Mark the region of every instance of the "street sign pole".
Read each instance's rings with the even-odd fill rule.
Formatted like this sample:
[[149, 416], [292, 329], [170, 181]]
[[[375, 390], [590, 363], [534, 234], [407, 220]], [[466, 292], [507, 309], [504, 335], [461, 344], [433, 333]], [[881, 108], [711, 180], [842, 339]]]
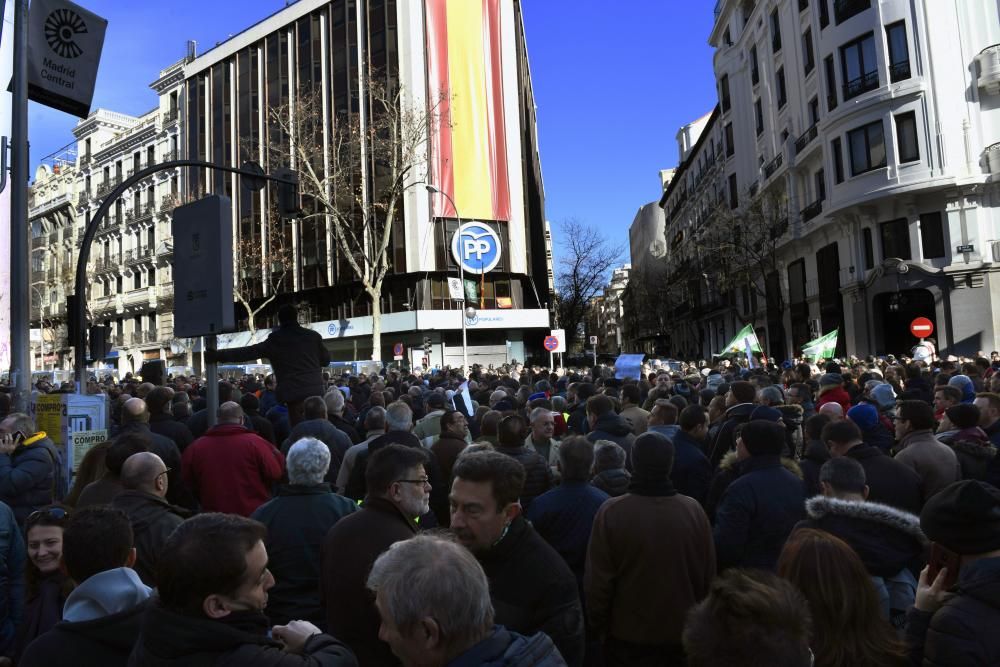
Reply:
[[29, 177], [28, 132], [28, 0], [14, 0], [13, 88], [11, 137], [12, 141], [11, 186], [10, 247], [10, 283], [12, 287], [10, 297], [11, 382], [14, 389], [14, 407], [15, 411], [28, 412], [30, 361], [29, 327], [30, 315], [29, 291], [25, 288], [28, 283], [28, 257], [27, 186]]

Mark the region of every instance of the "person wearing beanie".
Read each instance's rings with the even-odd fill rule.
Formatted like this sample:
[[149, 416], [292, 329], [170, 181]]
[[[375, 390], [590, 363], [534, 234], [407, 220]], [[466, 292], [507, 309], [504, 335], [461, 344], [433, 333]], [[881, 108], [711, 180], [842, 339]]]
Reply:
[[607, 500], [597, 512], [588, 549], [584, 580], [585, 599], [592, 636], [603, 637], [606, 664], [682, 664], [681, 636], [687, 611], [708, 594], [710, 584], [716, 573], [716, 556], [709, 521], [698, 502], [675, 491], [670, 479], [675, 450], [670, 440], [658, 433], [649, 432], [638, 437], [633, 444], [633, 478], [627, 495]]
[[933, 431], [935, 425], [932, 406], [928, 403], [918, 400], [904, 400], [899, 403], [896, 425], [897, 453], [894, 459], [914, 470], [921, 478], [922, 493], [925, 501], [942, 489], [952, 483], [961, 479], [961, 470], [955, 452], [936, 438]]
[[781, 423], [757, 419], [743, 425], [737, 437], [736, 445], [741, 475], [727, 487], [716, 510], [714, 536], [720, 571], [729, 567], [753, 567], [773, 570], [784, 543], [794, 526], [804, 515], [805, 488], [802, 479], [783, 465], [780, 457], [785, 441], [785, 430]]
[[974, 404], [959, 403], [947, 409], [937, 436], [939, 440], [952, 448], [958, 457], [963, 479], [975, 479], [987, 481], [987, 475], [997, 452], [996, 446], [992, 445], [987, 435], [978, 425], [981, 417], [979, 407]]
[[861, 430], [864, 443], [878, 448], [885, 453], [889, 453], [894, 443], [893, 434], [882, 423], [877, 408], [868, 403], [860, 403], [847, 411], [847, 418], [854, 422]]
[[843, 376], [839, 373], [828, 372], [821, 376], [819, 382], [819, 390], [817, 399], [815, 405], [818, 412], [824, 404], [833, 402], [839, 404], [842, 408], [845, 415], [851, 406], [851, 401], [850, 396], [844, 386]]
[[976, 395], [975, 387], [973, 381], [967, 375], [959, 374], [951, 377], [948, 381], [948, 386], [957, 387], [962, 393], [961, 402], [970, 404], [974, 402]]
[[975, 479], [950, 484], [927, 502], [920, 516], [921, 528], [930, 540], [958, 555], [959, 570], [956, 585], [949, 590], [944, 589], [944, 571], [931, 581], [927, 567], [921, 572], [915, 602], [908, 614], [906, 628], [911, 664], [954, 665], [1000, 665], [1000, 562], [1000, 489]]

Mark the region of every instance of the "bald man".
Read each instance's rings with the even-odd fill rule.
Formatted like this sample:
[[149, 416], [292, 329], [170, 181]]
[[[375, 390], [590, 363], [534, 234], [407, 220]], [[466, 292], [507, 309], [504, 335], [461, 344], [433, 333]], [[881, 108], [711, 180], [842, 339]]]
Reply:
[[261, 505], [271, 499], [271, 486], [282, 478], [284, 470], [284, 457], [274, 445], [248, 429], [243, 424], [244, 412], [237, 402], [227, 401], [218, 408], [218, 423], [185, 449], [182, 462], [183, 479], [197, 496], [204, 511], [232, 513], [248, 517]]
[[834, 403], [827, 403], [820, 407], [818, 413], [826, 415], [830, 417], [831, 421], [839, 421], [844, 419], [845, 417], [842, 406], [838, 403]]
[[121, 426], [117, 435], [128, 433], [137, 433], [149, 438], [153, 442], [150, 450], [161, 458], [170, 470], [167, 500], [172, 504], [182, 506], [192, 511], [198, 506], [193, 496], [182, 480], [180, 475], [181, 461], [181, 453], [176, 443], [166, 436], [153, 432], [149, 425], [150, 413], [146, 402], [140, 398], [130, 398], [123, 403], [121, 413]]
[[130, 455], [122, 467], [121, 482], [125, 489], [113, 499], [112, 506], [122, 510], [128, 517], [134, 533], [134, 544], [137, 554], [134, 569], [145, 584], [152, 587], [156, 585], [154, 575], [158, 557], [167, 539], [173, 531], [189, 514], [185, 509], [171, 505], [166, 499], [169, 484], [168, 477], [168, 468], [162, 459], [152, 452], [142, 452]]

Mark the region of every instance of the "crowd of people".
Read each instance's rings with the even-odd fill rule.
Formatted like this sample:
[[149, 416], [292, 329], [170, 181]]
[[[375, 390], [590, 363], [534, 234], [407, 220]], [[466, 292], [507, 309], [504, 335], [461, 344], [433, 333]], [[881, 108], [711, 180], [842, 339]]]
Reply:
[[643, 367], [639, 378], [617, 379], [613, 368], [548, 369], [517, 364], [494, 369], [326, 376], [319, 366], [220, 384], [216, 424], [210, 427], [205, 382], [196, 377], [171, 377], [161, 387], [133, 378], [99, 387], [109, 398], [112, 438], [88, 451], [69, 487], [58, 446], [0, 397], [0, 656], [13, 665], [298, 665], [347, 666], [597, 665], [784, 666], [1000, 665], [1000, 585], [1000, 358], [923, 362], [849, 359], [748, 368], [726, 361]]

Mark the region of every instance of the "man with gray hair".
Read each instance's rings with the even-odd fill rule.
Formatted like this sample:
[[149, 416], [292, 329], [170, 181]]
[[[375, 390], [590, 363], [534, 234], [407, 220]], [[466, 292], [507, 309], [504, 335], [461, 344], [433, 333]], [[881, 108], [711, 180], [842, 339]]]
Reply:
[[489, 583], [482, 567], [466, 548], [441, 535], [423, 534], [394, 544], [376, 560], [368, 577], [367, 586], [375, 595], [375, 605], [381, 621], [381, 636], [404, 665], [447, 665], [457, 667], [470, 667], [488, 664], [520, 665], [531, 664], [540, 667], [554, 667], [566, 664], [549, 637], [541, 631], [528, 638], [494, 624], [494, 612], [490, 597]]
[[326, 625], [325, 612], [319, 596], [320, 560], [320, 547], [328, 530], [343, 517], [358, 510], [356, 504], [332, 491], [329, 484], [324, 482], [330, 463], [330, 451], [324, 443], [314, 438], [302, 438], [289, 449], [286, 461], [289, 484], [279, 486], [275, 497], [257, 509], [250, 517], [267, 526], [266, 546], [269, 556], [268, 566], [277, 581], [270, 591], [266, 612], [272, 624], [283, 625], [300, 618], [321, 627]]
[[555, 420], [553, 411], [542, 407], [538, 407], [531, 411], [529, 419], [530, 431], [524, 442], [526, 447], [537, 452], [544, 457], [554, 471], [559, 461], [559, 453], [560, 441], [554, 438], [555, 426]]
[[128, 457], [121, 468], [121, 480], [124, 490], [113, 498], [111, 505], [127, 514], [132, 527], [136, 552], [136, 561], [133, 568], [146, 585], [155, 587], [155, 570], [160, 552], [172, 532], [190, 514], [185, 510], [170, 504], [166, 499], [168, 488], [168, 468], [161, 458], [152, 452], [139, 452]]
[[243, 425], [244, 414], [239, 404], [229, 400], [218, 408], [218, 424], [192, 443], [184, 452], [182, 460], [183, 478], [198, 497], [204, 511], [231, 513], [247, 517], [262, 504], [271, 499], [271, 485], [282, 478], [284, 470], [284, 455], [270, 443]]
[[363, 439], [354, 426], [354, 424], [343, 416], [345, 407], [345, 396], [341, 389], [334, 387], [327, 392], [324, 396], [327, 410], [327, 419], [338, 429], [347, 435], [353, 444], [359, 444]]
[[282, 452], [286, 454], [292, 444], [305, 437], [317, 438], [328, 445], [331, 455], [331, 470], [328, 474], [327, 481], [332, 483], [339, 468], [346, 452], [352, 445], [350, 437], [331, 423], [328, 418], [327, 404], [324, 398], [320, 396], [313, 396], [305, 399], [303, 406], [303, 412], [304, 420], [296, 424], [281, 446]]
[[384, 407], [375, 404], [367, 410], [364, 417], [365, 439], [361, 442], [349, 448], [345, 454], [336, 478], [335, 487], [338, 492], [344, 492], [348, 483], [358, 455], [363, 452], [367, 452], [370, 443], [385, 433], [386, 429], [386, 411]]

